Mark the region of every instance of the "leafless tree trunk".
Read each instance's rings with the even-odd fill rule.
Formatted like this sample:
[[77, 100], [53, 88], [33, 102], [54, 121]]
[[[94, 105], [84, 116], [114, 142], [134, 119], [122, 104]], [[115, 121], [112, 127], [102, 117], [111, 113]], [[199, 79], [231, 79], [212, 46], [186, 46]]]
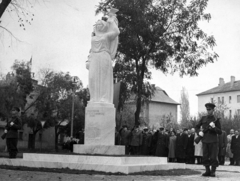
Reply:
[[11, 2], [11, 0], [2, 0], [2, 2], [0, 4], [0, 18], [1, 18], [6, 9]]

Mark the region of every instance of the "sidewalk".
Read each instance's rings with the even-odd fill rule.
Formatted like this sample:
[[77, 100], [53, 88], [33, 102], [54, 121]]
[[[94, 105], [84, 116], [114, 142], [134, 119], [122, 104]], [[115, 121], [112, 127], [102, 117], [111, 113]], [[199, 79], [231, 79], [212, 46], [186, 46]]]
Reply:
[[[153, 176], [131, 175], [98, 175], [74, 174], [60, 173], [46, 172], [30, 171], [8, 170], [4, 169], [0, 169], [0, 181], [10, 181], [14, 180], [27, 181], [43, 181], [47, 180], [52, 181], [98, 181], [102, 180], [107, 181], [162, 181], [160, 180], [167, 181], [223, 181], [235, 181], [240, 180], [240, 166], [229, 166], [228, 162], [223, 166], [219, 166], [216, 173], [217, 176], [215, 178], [207, 177], [202, 177], [201, 174], [194, 175], [174, 176]], [[204, 171], [204, 166], [200, 165], [187, 164], [185, 168], [200, 171], [202, 174]]]

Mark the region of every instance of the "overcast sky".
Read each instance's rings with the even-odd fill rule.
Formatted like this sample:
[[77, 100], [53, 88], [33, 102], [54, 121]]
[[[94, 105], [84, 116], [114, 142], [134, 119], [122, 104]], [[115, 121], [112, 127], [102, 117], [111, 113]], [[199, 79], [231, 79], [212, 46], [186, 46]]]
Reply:
[[[48, 2], [35, 4], [33, 8], [29, 7], [29, 14], [34, 14], [31, 25], [25, 23], [25, 31], [19, 25], [17, 16], [13, 13], [11, 14], [5, 13], [2, 19], [2, 24], [6, 27], [17, 37], [24, 42], [18, 42], [13, 39], [11, 40], [9, 35], [5, 32], [0, 34], [1, 38], [0, 49], [0, 72], [6, 74], [9, 70], [15, 59], [23, 60], [28, 60], [33, 56], [32, 68], [35, 73], [41, 68], [46, 67], [65, 72], [69, 71], [71, 75], [79, 76], [86, 88], [88, 81], [88, 72], [85, 67], [85, 62], [87, 58], [90, 47], [90, 41], [93, 25], [99, 17], [95, 17], [95, 7], [100, 0], [51, 0]], [[209, 23], [201, 23], [201, 27], [210, 35], [214, 35], [217, 43], [215, 50], [219, 55], [218, 61], [201, 68], [199, 72], [199, 76], [191, 78], [187, 77], [180, 78], [178, 74], [170, 75], [163, 75], [161, 72], [153, 70], [153, 74], [151, 82], [165, 90], [171, 98], [178, 102], [180, 101], [180, 92], [183, 86], [187, 89], [189, 95], [191, 116], [197, 114], [197, 98], [196, 94], [217, 86], [220, 77], [224, 78], [225, 82], [230, 82], [230, 76], [235, 76], [236, 80], [240, 80], [240, 23], [239, 19], [240, 15], [240, 0], [210, 0], [206, 13], [207, 12], [211, 13], [212, 18]], [[33, 16], [27, 16], [27, 19], [31, 18]]]

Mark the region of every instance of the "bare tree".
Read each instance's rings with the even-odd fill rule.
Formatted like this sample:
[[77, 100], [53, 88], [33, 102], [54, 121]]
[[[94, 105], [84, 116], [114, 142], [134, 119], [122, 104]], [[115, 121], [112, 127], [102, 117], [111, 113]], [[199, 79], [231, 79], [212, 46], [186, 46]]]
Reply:
[[37, 2], [39, 1], [35, 0], [2, 0], [0, 3], [0, 29], [2, 30], [0, 33], [8, 32], [6, 33], [10, 34], [10, 36], [16, 40], [21, 42], [21, 40], [16, 37], [7, 27], [3, 25], [2, 21], [2, 17], [6, 12], [10, 14], [12, 16], [17, 16], [18, 18], [18, 22], [17, 22], [22, 29], [25, 30], [27, 25], [31, 25], [31, 21], [32, 22], [34, 17], [34, 13], [31, 12], [31, 10], [36, 3]]

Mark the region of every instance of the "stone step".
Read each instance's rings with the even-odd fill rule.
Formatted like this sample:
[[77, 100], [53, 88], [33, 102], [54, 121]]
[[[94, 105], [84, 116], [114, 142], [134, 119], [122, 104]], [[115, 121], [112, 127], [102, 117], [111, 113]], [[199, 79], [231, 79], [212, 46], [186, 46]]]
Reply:
[[74, 144], [73, 147], [73, 151], [74, 153], [83, 154], [88, 154], [92, 155], [96, 154], [109, 155], [125, 155], [125, 146], [113, 145], [86, 145]]
[[31, 167], [40, 168], [55, 168], [60, 169], [67, 168], [77, 170], [90, 170], [106, 172], [115, 173], [122, 173], [127, 174], [146, 171], [162, 170], [175, 169], [185, 169], [186, 165], [184, 164], [176, 164], [172, 163], [162, 164], [149, 164], [151, 163], [146, 164], [138, 165], [140, 164], [133, 165], [135, 164], [124, 164], [120, 165], [112, 164], [114, 165], [108, 164], [96, 164], [92, 163], [86, 164], [88, 163], [67, 162], [46, 161], [32, 161], [21, 159], [10, 159], [2, 158], [4, 159], [0, 159], [0, 165], [17, 166]]
[[57, 162], [71, 163], [92, 164], [98, 164], [119, 165], [127, 165], [131, 164], [135, 165], [148, 164], [167, 164], [167, 158], [165, 157], [151, 157], [135, 156], [137, 157], [129, 156], [99, 156], [75, 155], [45, 154], [24, 153], [23, 154], [23, 160], [28, 161], [36, 161]]

